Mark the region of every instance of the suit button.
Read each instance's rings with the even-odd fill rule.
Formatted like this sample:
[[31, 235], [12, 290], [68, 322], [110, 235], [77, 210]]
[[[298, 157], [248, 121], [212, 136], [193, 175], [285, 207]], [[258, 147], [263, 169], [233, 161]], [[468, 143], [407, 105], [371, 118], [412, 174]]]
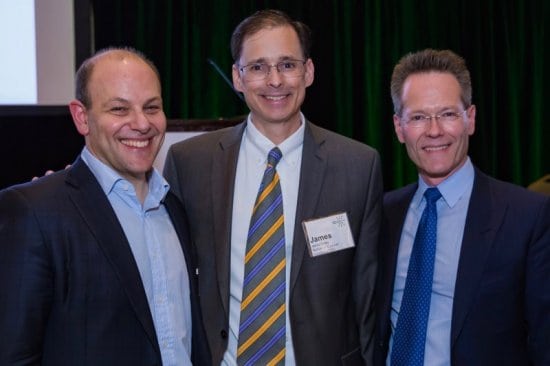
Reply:
[[226, 339], [228, 336], [228, 334], [226, 330], [221, 330], [220, 334], [223, 339]]

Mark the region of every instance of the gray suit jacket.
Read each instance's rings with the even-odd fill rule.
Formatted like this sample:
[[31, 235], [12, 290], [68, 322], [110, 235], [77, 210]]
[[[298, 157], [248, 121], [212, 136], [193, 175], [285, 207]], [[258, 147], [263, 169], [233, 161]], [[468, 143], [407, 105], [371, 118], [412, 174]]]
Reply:
[[[306, 122], [291, 264], [289, 312], [297, 365], [339, 365], [364, 364], [372, 358], [374, 321], [373, 298], [377, 257], [376, 246], [381, 218], [382, 184], [379, 154], [369, 147]], [[246, 123], [234, 127], [205, 134], [173, 145], [168, 154], [165, 167], [165, 175], [174, 191], [181, 199], [188, 214], [192, 239], [197, 247], [200, 273], [199, 287], [200, 301], [214, 364], [219, 364], [227, 347], [229, 309], [230, 247], [233, 193], [237, 162], [242, 136]], [[347, 212], [356, 247], [313, 258], [308, 253], [301, 225], [304, 220], [331, 215], [342, 211]]]

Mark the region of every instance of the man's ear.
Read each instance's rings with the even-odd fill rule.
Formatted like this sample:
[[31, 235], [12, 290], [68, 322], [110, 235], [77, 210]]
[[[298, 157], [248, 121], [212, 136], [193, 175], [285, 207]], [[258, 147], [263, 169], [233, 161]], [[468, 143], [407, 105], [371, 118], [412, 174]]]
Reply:
[[403, 127], [401, 123], [400, 117], [396, 114], [394, 114], [393, 117], [394, 129], [399, 142], [404, 143], [405, 141], [404, 135], [403, 132]]
[[305, 75], [306, 87], [308, 87], [313, 83], [314, 79], [314, 70], [315, 70], [313, 62], [311, 58], [310, 58], [306, 61], [305, 68]]
[[467, 110], [467, 119], [466, 123], [467, 123], [466, 127], [467, 131], [470, 136], [474, 134], [475, 130], [476, 109], [475, 105], [472, 104]]
[[69, 104], [70, 113], [71, 113], [73, 121], [77, 130], [81, 135], [86, 136], [89, 134], [88, 113], [86, 108], [83, 103], [78, 100], [72, 100]]
[[233, 63], [232, 69], [232, 73], [233, 85], [235, 89], [236, 90], [242, 93], [244, 88], [242, 82], [240, 73], [236, 65], [234, 64]]

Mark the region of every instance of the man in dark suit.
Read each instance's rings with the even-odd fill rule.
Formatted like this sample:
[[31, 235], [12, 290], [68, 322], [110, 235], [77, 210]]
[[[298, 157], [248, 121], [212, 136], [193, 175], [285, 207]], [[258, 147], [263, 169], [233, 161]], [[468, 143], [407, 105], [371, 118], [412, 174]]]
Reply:
[[183, 208], [160, 174], [151, 167], [164, 137], [167, 122], [162, 107], [160, 82], [156, 68], [143, 55], [132, 49], [109, 49], [100, 52], [83, 63], [76, 75], [76, 98], [69, 106], [76, 128], [85, 138], [86, 147], [70, 168], [29, 183], [11, 187], [0, 192], [0, 324], [0, 365], [186, 365], [208, 365], [210, 360], [200, 315], [197, 294], [197, 277]]
[[[404, 144], [419, 173], [419, 182], [386, 194], [384, 200], [384, 217], [381, 238], [379, 272], [377, 292], [377, 338], [376, 365], [550, 365], [550, 199], [507, 183], [493, 179], [474, 167], [467, 154], [469, 137], [475, 132], [475, 107], [471, 102], [471, 81], [464, 60], [450, 51], [437, 51], [429, 49], [404, 56], [394, 69], [391, 86], [394, 109], [394, 127], [399, 141]], [[429, 206], [435, 207], [436, 212], [429, 213]], [[429, 248], [434, 246], [430, 261]], [[430, 235], [430, 221], [434, 224]]]
[[[284, 317], [285, 328], [272, 339], [283, 338], [285, 348], [273, 359], [258, 355], [257, 364], [266, 364], [270, 361], [288, 365], [359, 365], [372, 358], [374, 321], [372, 300], [376, 269], [376, 244], [380, 224], [382, 187], [379, 155], [373, 148], [318, 127], [306, 120], [300, 111], [306, 89], [314, 80], [314, 66], [309, 54], [310, 35], [306, 26], [279, 11], [267, 10], [256, 13], [239, 24], [232, 35], [233, 75], [234, 88], [243, 93], [251, 112], [246, 121], [235, 127], [210, 133], [173, 145], [166, 158], [165, 175], [184, 205], [189, 218], [192, 237], [197, 248], [199, 261], [201, 305], [214, 364], [234, 365], [241, 362], [243, 338], [238, 335], [243, 327], [241, 313], [246, 250], [248, 230], [255, 200], [265, 167], [268, 154], [276, 146], [283, 157], [275, 168], [280, 179], [284, 217], [285, 259], [285, 308], [277, 315], [261, 313], [265, 318]], [[262, 326], [257, 334], [259, 338], [270, 331]], [[262, 345], [262, 350], [267, 350], [271, 345]]]

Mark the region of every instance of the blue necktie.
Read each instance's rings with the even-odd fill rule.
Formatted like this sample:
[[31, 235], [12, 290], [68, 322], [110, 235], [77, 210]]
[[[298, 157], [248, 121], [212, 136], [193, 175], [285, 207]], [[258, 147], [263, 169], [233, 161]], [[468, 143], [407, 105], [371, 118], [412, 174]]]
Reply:
[[433, 278], [436, 245], [437, 223], [437, 213], [436, 202], [442, 196], [437, 188], [430, 188], [425, 191], [426, 205], [420, 220], [414, 242], [408, 268], [406, 282], [394, 336], [391, 358], [391, 366], [420, 366], [424, 364], [424, 355], [427, 324], [429, 315]]

